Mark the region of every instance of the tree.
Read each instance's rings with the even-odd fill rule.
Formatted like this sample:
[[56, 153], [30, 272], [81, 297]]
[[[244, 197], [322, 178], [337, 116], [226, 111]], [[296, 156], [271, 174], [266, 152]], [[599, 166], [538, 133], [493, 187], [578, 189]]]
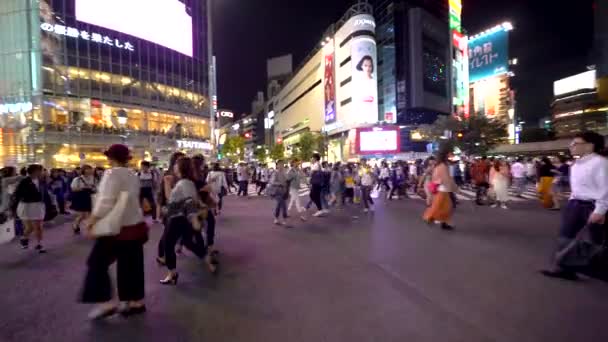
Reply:
[[497, 145], [507, 142], [508, 131], [507, 130], [507, 124], [501, 121], [493, 119], [489, 119], [484, 116], [474, 116], [463, 122], [462, 137], [456, 140], [456, 145], [464, 152], [470, 155], [483, 155]]
[[275, 161], [277, 160], [284, 159], [285, 152], [285, 148], [283, 144], [284, 143], [278, 143], [274, 145], [273, 145], [270, 151], [270, 158]]
[[255, 158], [261, 163], [265, 163], [267, 158], [268, 158], [268, 152], [267, 154], [268, 149], [267, 145], [257, 146], [253, 153]]
[[244, 159], [245, 147], [245, 139], [240, 136], [231, 136], [226, 138], [221, 150], [221, 153], [233, 163]]
[[302, 161], [309, 161], [312, 157], [313, 153], [317, 152], [322, 153], [323, 151], [323, 137], [321, 134], [308, 132], [305, 132], [301, 134], [299, 141], [297, 145], [297, 153], [294, 154]]
[[[473, 116], [466, 120], [459, 120], [451, 116], [440, 116], [434, 124], [430, 125], [421, 125], [419, 130], [424, 139], [435, 142], [441, 142], [447, 140], [453, 140], [453, 144], [466, 154], [475, 155], [481, 155], [486, 153], [496, 145], [506, 142], [507, 133], [507, 125], [503, 122], [483, 116]], [[448, 131], [450, 136], [445, 136]]]

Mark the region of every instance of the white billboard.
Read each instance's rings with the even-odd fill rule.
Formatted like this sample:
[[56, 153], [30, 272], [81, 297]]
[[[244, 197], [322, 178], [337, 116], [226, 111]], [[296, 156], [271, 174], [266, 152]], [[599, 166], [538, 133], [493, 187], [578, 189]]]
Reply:
[[137, 37], [168, 48], [188, 56], [193, 57], [193, 31], [192, 18], [186, 11], [185, 4], [177, 0], [75, 0], [75, 7], [76, 20]]
[[[378, 98], [377, 75], [377, 51], [376, 42], [373, 37], [366, 35], [361, 35], [353, 38], [351, 45], [352, 75], [352, 96], [356, 123], [378, 123]], [[375, 28], [374, 18], [370, 15], [359, 15], [348, 20], [352, 24], [354, 33], [360, 30], [371, 31], [373, 32]]]
[[557, 96], [585, 89], [596, 89], [596, 70], [591, 70], [582, 73], [559, 80], [554, 82], [554, 96]]

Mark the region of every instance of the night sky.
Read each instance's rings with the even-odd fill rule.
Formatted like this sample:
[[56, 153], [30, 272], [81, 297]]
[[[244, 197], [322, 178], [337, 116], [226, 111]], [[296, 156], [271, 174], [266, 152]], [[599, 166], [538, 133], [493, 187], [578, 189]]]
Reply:
[[[249, 112], [251, 102], [257, 90], [266, 90], [266, 59], [289, 53], [294, 55], [295, 68], [319, 40], [329, 25], [339, 19], [353, 0], [214, 0], [214, 34], [215, 54], [218, 60], [218, 99], [220, 107], [233, 110], [240, 114]], [[517, 92], [518, 112], [528, 124], [536, 125], [539, 118], [549, 115], [553, 80], [583, 71], [592, 60], [591, 50], [593, 37], [593, 0], [551, 1], [547, 0], [463, 0], [463, 26], [471, 35], [504, 21], [511, 21], [515, 27], [510, 40], [510, 56], [518, 58], [519, 64], [514, 70], [516, 75], [512, 83]]]

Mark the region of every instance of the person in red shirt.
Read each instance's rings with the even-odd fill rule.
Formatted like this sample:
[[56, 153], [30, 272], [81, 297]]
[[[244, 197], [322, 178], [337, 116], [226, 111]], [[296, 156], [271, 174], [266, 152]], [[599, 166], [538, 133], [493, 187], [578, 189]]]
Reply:
[[472, 182], [476, 188], [476, 201], [477, 205], [483, 205], [482, 199], [487, 193], [489, 186], [488, 180], [490, 167], [486, 157], [485, 156], [480, 159], [476, 160], [471, 167], [471, 174]]

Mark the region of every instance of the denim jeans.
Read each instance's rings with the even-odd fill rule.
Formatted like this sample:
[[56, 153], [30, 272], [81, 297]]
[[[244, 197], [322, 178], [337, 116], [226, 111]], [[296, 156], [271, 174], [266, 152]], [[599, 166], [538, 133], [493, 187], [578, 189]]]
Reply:
[[514, 178], [513, 181], [513, 185], [515, 186], [516, 190], [516, 194], [517, 196], [521, 196], [525, 191], [525, 190], [527, 183], [527, 179], [523, 177], [519, 178]]
[[369, 209], [371, 203], [372, 206], [374, 203], [372, 197], [371, 199], [371, 194], [372, 186], [361, 186], [362, 200], [365, 209]]
[[248, 181], [239, 181], [239, 189], [237, 195], [238, 196], [240, 196], [242, 193], [242, 196], [247, 196], [248, 194]]
[[282, 214], [283, 218], [286, 219], [287, 217], [287, 200], [285, 196], [278, 196], [275, 198], [276, 204], [274, 216], [277, 220], [282, 212]]

